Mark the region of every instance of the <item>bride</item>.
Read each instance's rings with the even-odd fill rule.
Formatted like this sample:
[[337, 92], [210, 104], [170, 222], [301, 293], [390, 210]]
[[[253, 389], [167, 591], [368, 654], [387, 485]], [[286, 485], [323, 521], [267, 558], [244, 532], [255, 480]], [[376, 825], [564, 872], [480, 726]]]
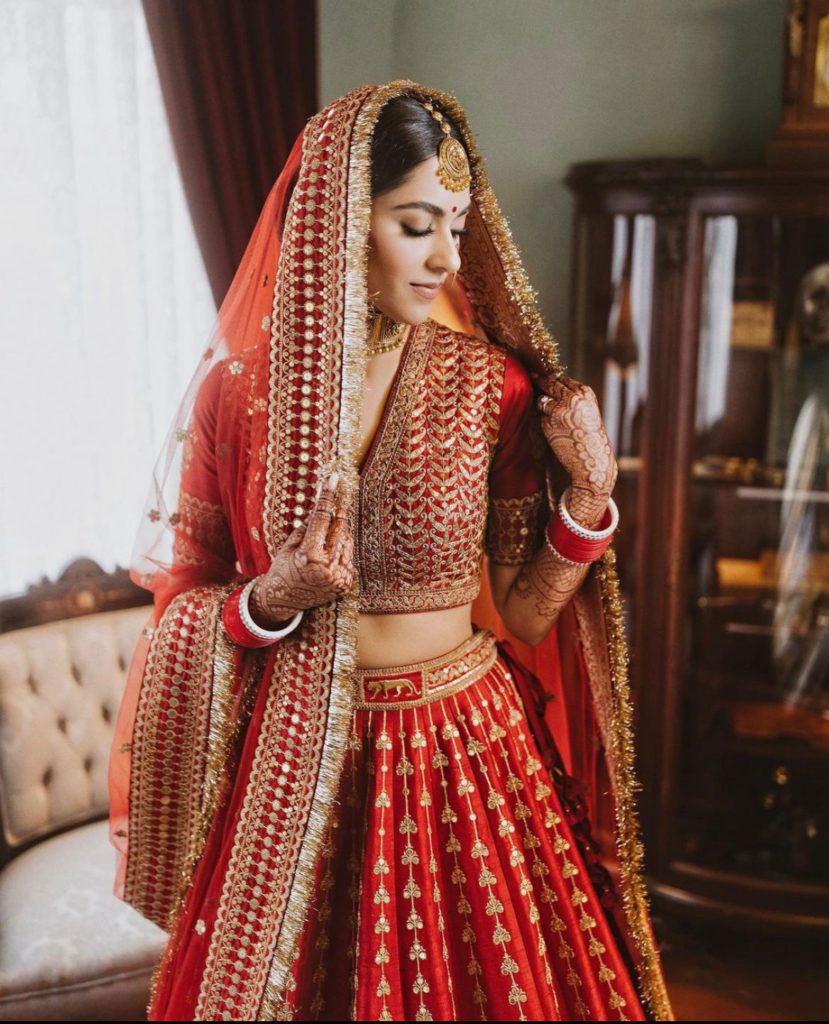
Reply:
[[154, 595], [154, 609], [131, 665], [110, 759], [110, 835], [119, 857], [114, 892], [171, 933], [153, 982], [148, 1019], [591, 1020], [672, 1019], [641, 880], [642, 849], [637, 834], [625, 649], [613, 555], [615, 464], [592, 390], [565, 376], [486, 176], [464, 113], [453, 97], [411, 82], [356, 88], [310, 119], [268, 197], [158, 466], [132, 572]]

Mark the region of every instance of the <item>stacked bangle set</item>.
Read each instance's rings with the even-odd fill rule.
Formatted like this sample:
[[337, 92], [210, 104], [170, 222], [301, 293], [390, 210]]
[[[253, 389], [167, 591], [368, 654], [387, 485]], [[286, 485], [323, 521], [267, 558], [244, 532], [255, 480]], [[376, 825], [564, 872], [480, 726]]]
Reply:
[[619, 516], [618, 509], [612, 498], [608, 498], [608, 505], [598, 530], [590, 530], [573, 520], [567, 507], [567, 499], [571, 490], [569, 486], [563, 493], [557, 505], [551, 508], [551, 516], [545, 531], [545, 543], [553, 555], [561, 562], [575, 566], [582, 566], [598, 559], [609, 545], [613, 534], [618, 526]]
[[224, 603], [222, 615], [224, 627], [230, 639], [242, 646], [256, 648], [268, 646], [292, 632], [299, 624], [304, 614], [303, 610], [298, 611], [287, 625], [275, 630], [265, 630], [253, 621], [248, 604], [250, 594], [256, 582], [256, 578], [232, 591]]

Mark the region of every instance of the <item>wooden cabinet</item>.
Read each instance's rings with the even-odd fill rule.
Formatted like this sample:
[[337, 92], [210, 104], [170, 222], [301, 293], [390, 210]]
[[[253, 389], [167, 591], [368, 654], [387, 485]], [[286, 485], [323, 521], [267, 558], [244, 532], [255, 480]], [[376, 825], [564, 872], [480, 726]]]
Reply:
[[759, 925], [829, 930], [829, 167], [707, 167], [697, 160], [576, 164], [567, 178], [576, 198], [571, 372], [597, 392], [620, 469], [615, 495], [622, 516], [616, 544], [631, 649], [642, 819], [653, 898]]

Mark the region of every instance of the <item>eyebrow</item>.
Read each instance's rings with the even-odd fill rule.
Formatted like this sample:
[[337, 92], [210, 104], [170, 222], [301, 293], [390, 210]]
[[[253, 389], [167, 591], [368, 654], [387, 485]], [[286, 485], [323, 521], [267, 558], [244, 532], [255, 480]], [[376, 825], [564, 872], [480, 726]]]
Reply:
[[[445, 212], [441, 207], [426, 201], [417, 201], [409, 203], [400, 204], [392, 208], [395, 210], [418, 208], [426, 211], [436, 216], [441, 217], [445, 216]], [[471, 202], [465, 209], [456, 214], [456, 218], [468, 213], [471, 207]]]

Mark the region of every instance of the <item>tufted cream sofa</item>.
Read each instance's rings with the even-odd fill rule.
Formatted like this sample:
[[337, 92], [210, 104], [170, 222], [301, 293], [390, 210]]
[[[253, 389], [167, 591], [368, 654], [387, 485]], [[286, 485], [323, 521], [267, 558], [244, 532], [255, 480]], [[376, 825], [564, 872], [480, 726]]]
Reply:
[[116, 857], [107, 837], [107, 765], [110, 742], [130, 658], [149, 611], [147, 605], [81, 615], [0, 633], [0, 897], [0, 1020], [145, 1020], [151, 973], [164, 948], [166, 934], [112, 894]]

